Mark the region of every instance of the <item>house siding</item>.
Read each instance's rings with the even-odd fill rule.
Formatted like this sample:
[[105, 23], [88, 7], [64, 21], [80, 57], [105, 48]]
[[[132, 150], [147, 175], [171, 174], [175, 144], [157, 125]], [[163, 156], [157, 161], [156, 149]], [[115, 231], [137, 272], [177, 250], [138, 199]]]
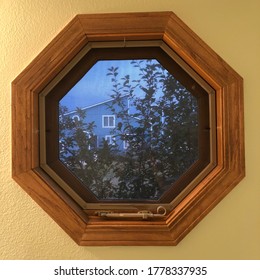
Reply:
[[[117, 116], [117, 114], [121, 109], [119, 105], [117, 104], [113, 104], [113, 100], [109, 100], [101, 103], [95, 104], [91, 106], [83, 108], [82, 109], [86, 114], [86, 115], [83, 121], [86, 126], [89, 123], [94, 122], [95, 126], [93, 132], [97, 137], [97, 147], [102, 147], [104, 141], [108, 135], [114, 136], [117, 132], [116, 133], [116, 129], [119, 123], [123, 120]], [[111, 115], [115, 116], [115, 124], [114, 128], [112, 127], [104, 127], [103, 122], [103, 116], [113, 116]], [[118, 138], [120, 137], [115, 137], [116, 141], [117, 147], [119, 150], [124, 151], [125, 150], [125, 146], [123, 141]], [[128, 98], [124, 96], [122, 101], [125, 102], [125, 107], [126, 105], [129, 110], [129, 105]], [[73, 112], [75, 113], [71, 112], [69, 114], [72, 118], [76, 115], [75, 111]], [[111, 107], [113, 105], [113, 106], [114, 112]], [[133, 119], [133, 126], [135, 122]]]

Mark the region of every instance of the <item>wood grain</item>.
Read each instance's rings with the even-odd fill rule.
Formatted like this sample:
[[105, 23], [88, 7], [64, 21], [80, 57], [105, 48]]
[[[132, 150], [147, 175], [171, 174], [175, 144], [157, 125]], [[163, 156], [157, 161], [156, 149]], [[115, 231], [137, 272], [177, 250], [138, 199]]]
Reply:
[[[14, 179], [79, 245], [96, 246], [147, 245], [177, 245], [207, 213], [242, 180], [245, 175], [244, 130], [243, 107], [243, 79], [204, 42], [172, 12], [153, 13], [104, 14], [96, 15], [78, 15], [73, 19], [12, 83], [12, 174]], [[216, 133], [217, 165], [164, 219], [151, 221], [107, 220], [89, 215], [42, 170], [39, 164], [39, 94], [89, 41], [136, 40], [159, 40], [163, 40], [215, 90], [216, 102]]]

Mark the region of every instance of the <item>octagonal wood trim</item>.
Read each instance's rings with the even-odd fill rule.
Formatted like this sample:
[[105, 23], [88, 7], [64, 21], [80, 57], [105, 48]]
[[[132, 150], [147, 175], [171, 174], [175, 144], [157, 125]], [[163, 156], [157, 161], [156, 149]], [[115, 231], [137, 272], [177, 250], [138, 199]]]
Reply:
[[[79, 15], [75, 17], [12, 83], [12, 175], [15, 180], [79, 245], [175, 245], [245, 176], [244, 141], [243, 112], [243, 79], [172, 12], [108, 14], [90, 15]], [[88, 216], [39, 166], [39, 104], [38, 100], [40, 92], [44, 89], [86, 44], [91, 41], [132, 40], [152, 40], [164, 41], [216, 91], [217, 165], [209, 175], [188, 195], [179, 204], [165, 219], [146, 221], [129, 221], [103, 220], [95, 216]]]

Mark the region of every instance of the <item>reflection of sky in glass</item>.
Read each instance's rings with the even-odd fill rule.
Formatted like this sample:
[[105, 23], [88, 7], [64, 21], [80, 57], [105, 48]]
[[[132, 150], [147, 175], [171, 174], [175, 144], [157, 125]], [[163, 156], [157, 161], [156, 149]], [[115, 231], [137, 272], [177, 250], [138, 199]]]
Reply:
[[[113, 67], [119, 67], [119, 71], [118, 80], [119, 80], [127, 75], [130, 75], [130, 81], [140, 79], [139, 74], [139, 69], [133, 66], [131, 63], [132, 60], [110, 60], [106, 61], [98, 61], [83, 77], [79, 82], [74, 85], [71, 89], [60, 101], [60, 105], [65, 106], [70, 110], [74, 110], [77, 106], [80, 108], [90, 106], [97, 103], [110, 99], [111, 92], [112, 86], [111, 80], [111, 76], [107, 76], [108, 68]], [[158, 63], [155, 59], [151, 62]]]

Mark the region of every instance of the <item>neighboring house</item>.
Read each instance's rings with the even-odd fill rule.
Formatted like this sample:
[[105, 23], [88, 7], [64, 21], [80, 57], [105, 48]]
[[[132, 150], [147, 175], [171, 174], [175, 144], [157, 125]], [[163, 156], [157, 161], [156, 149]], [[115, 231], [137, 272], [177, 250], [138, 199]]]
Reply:
[[[113, 104], [115, 99], [110, 99], [90, 106], [81, 108], [86, 114], [85, 118], [83, 121], [85, 124], [93, 122], [95, 123], [94, 132], [93, 130], [95, 136], [93, 144], [90, 146], [97, 148], [103, 148], [104, 140], [110, 145], [114, 145], [120, 151], [126, 150], [128, 145], [127, 141], [123, 140], [121, 135], [120, 137], [118, 128], [122, 127], [121, 128], [122, 132], [124, 130], [123, 123], [122, 119], [117, 115], [122, 109], [117, 103]], [[120, 102], [129, 113], [129, 101], [127, 96], [125, 96], [120, 99]], [[78, 116], [76, 111], [73, 111], [66, 114], [72, 116], [70, 117], [78, 121], [80, 117]], [[131, 125], [136, 127], [137, 123], [134, 118], [130, 118]], [[89, 133], [86, 129], [86, 136]]]

